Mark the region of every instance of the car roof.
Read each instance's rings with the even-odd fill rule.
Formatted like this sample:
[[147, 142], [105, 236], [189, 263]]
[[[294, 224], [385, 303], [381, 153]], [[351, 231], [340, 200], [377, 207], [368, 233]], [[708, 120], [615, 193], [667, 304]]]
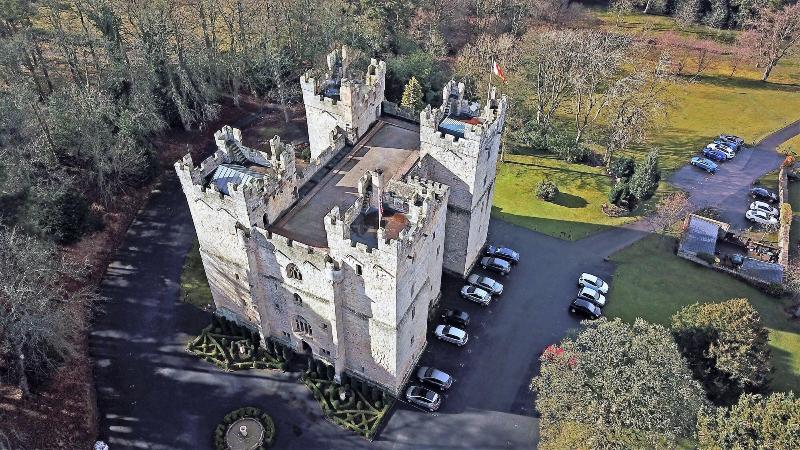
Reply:
[[589, 287], [582, 287], [581, 292], [580, 290], [581, 293], [586, 292], [590, 294], [595, 297], [598, 296], [599, 292], [596, 290]]
[[458, 337], [459, 339], [463, 339], [465, 337], [466, 333], [465, 331], [455, 327], [449, 326], [447, 326], [447, 331], [444, 331], [448, 334]]
[[588, 300], [578, 298], [571, 302], [575, 305], [586, 307], [593, 311], [599, 308]]

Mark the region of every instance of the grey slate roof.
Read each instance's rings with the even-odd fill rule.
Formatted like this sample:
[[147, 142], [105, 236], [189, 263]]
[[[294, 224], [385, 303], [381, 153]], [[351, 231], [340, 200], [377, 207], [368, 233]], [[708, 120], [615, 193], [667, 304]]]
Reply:
[[710, 221], [698, 216], [693, 215], [690, 219], [683, 239], [681, 243], [681, 250], [685, 252], [694, 254], [703, 253], [714, 254], [716, 247], [716, 243], [719, 233], [719, 225], [714, 221]]
[[232, 183], [238, 185], [255, 178], [264, 178], [263, 174], [243, 166], [235, 164], [222, 164], [214, 170], [211, 176], [211, 183], [215, 184], [220, 192], [229, 195], [228, 188], [228, 183]]
[[766, 262], [750, 258], [744, 258], [744, 261], [738, 272], [769, 283], [783, 283], [783, 267], [779, 264]]

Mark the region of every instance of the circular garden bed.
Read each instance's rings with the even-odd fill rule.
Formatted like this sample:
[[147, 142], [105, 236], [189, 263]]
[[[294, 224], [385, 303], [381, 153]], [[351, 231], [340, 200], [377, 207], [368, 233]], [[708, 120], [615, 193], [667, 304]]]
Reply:
[[256, 407], [245, 407], [233, 411], [225, 416], [214, 432], [214, 447], [218, 450], [262, 450], [268, 448], [274, 443], [275, 427], [271, 417]]

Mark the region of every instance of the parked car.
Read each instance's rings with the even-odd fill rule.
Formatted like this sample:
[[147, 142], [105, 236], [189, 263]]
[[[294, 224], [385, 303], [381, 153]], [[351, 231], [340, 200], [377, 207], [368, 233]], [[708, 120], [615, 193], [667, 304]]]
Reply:
[[426, 383], [442, 390], [446, 390], [451, 387], [453, 380], [450, 375], [442, 371], [432, 367], [423, 366], [418, 369], [416, 375], [420, 382]]
[[596, 290], [588, 287], [581, 287], [578, 291], [578, 298], [587, 300], [591, 302], [600, 307], [605, 306], [606, 302], [606, 297], [602, 294]]
[[734, 152], [738, 151], [739, 147], [740, 146], [735, 143], [718, 138], [716, 139], [715, 139], [713, 143], [719, 145], [726, 147], [732, 151]]
[[590, 302], [586, 300], [582, 299], [576, 299], [571, 302], [570, 306], [569, 311], [573, 313], [577, 313], [588, 317], [594, 319], [601, 317], [602, 313], [601, 308]]
[[773, 207], [767, 203], [760, 201], [755, 201], [750, 204], [749, 210], [753, 210], [762, 211], [770, 215], [777, 217], [779, 216], [779, 211], [777, 208]]
[[484, 290], [474, 286], [466, 285], [462, 287], [460, 292], [461, 296], [466, 299], [482, 305], [486, 306], [490, 303], [491, 299], [491, 294]]
[[721, 162], [727, 160], [727, 155], [723, 152], [709, 147], [705, 147], [702, 152], [703, 156], [713, 161]]
[[692, 157], [690, 164], [694, 166], [702, 169], [711, 174], [715, 174], [718, 168], [717, 164], [706, 158], [698, 157]]
[[724, 145], [717, 143], [711, 143], [705, 148], [708, 148], [719, 151], [725, 154], [728, 159], [733, 159], [736, 155], [735, 151], [726, 145]]
[[499, 258], [491, 257], [485, 257], [481, 259], [480, 264], [484, 269], [491, 270], [501, 274], [505, 276], [510, 272], [511, 266], [509, 262]]
[[587, 273], [582, 273], [578, 280], [578, 285], [580, 286], [589, 288], [598, 291], [603, 294], [608, 294], [609, 285], [605, 281], [598, 277], [594, 275]]
[[419, 386], [411, 385], [406, 392], [406, 399], [410, 402], [426, 409], [432, 412], [439, 409], [441, 402], [441, 397], [435, 392], [429, 389]]
[[765, 200], [771, 203], [778, 202], [778, 197], [777, 193], [762, 187], [753, 187], [750, 191], [752, 198], [761, 200]]
[[473, 274], [468, 277], [467, 282], [472, 285], [480, 288], [489, 292], [494, 295], [501, 295], [503, 291], [504, 286], [500, 283], [491, 278], [477, 275], [478, 274]]
[[756, 210], [749, 210], [745, 213], [745, 217], [752, 222], [762, 225], [775, 225], [778, 223], [778, 219], [774, 216], [762, 211]]
[[718, 141], [719, 140], [730, 142], [735, 144], [739, 147], [743, 146], [744, 144], [744, 139], [734, 135], [722, 134], [717, 137]]
[[456, 309], [444, 309], [441, 316], [445, 323], [460, 326], [465, 327], [469, 324], [470, 318], [469, 314], [463, 311]]
[[450, 325], [446, 325], [438, 325], [434, 331], [435, 336], [442, 340], [461, 346], [465, 345], [468, 340], [468, 336], [467, 332], [463, 330]]
[[497, 247], [490, 245], [488, 245], [484, 253], [487, 256], [500, 258], [515, 264], [519, 262], [519, 253], [509, 248], [505, 247]]

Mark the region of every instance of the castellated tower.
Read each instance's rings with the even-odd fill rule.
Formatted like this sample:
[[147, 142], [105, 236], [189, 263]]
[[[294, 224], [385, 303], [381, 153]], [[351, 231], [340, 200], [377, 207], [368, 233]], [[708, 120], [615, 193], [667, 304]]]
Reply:
[[309, 142], [312, 159], [316, 157], [330, 146], [338, 133], [344, 133], [350, 146], [355, 143], [381, 115], [385, 88], [386, 64], [373, 58], [363, 75], [351, 71], [348, 49], [345, 45], [339, 50], [335, 50], [327, 56], [328, 72], [318, 78], [311, 70], [302, 75], [300, 81], [306, 113], [306, 117], [309, 133]]
[[447, 211], [444, 269], [465, 277], [476, 262], [486, 241], [495, 185], [496, 168], [502, 132], [508, 104], [506, 96], [499, 97], [495, 88], [490, 92], [487, 104], [481, 109], [477, 103], [470, 103], [464, 99], [464, 84], [451, 81], [444, 87], [442, 107], [435, 109], [429, 106], [420, 113], [420, 163], [419, 174], [423, 177], [451, 186]]

